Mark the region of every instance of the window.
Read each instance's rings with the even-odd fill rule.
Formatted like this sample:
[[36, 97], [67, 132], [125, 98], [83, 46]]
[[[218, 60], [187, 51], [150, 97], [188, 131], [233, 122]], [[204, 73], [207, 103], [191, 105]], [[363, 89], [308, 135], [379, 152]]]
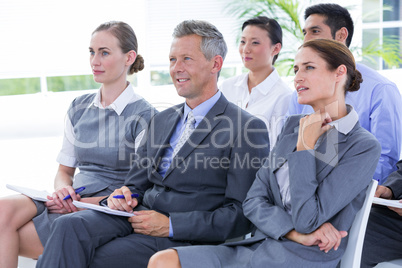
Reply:
[[236, 69], [230, 66], [237, 65], [242, 66], [241, 58], [238, 53], [236, 37], [240, 30], [240, 27], [235, 19], [225, 14], [224, 12], [227, 1], [206, 0], [202, 1], [170, 0], [172, 1], [160, 0], [149, 0], [146, 2], [147, 16], [146, 20], [147, 32], [147, 41], [145, 47], [140, 48], [148, 52], [145, 60], [149, 65], [151, 74], [150, 76], [151, 86], [155, 86], [168, 85], [172, 83], [169, 73], [169, 52], [172, 39], [172, 33], [177, 24], [187, 19], [206, 20], [214, 24], [223, 35], [228, 47], [228, 53], [225, 59], [223, 69], [221, 72], [221, 78], [227, 78], [237, 74]]
[[0, 96], [10, 95], [14, 95], [27, 94], [37, 93], [41, 91], [40, 78], [16, 78], [14, 79], [0, 79]]
[[153, 86], [168, 85], [173, 84], [169, 71], [165, 70], [152, 70], [151, 73], [151, 85]]
[[[91, 33], [101, 23], [112, 20], [119, 20], [124, 21], [131, 25], [136, 32], [141, 50], [146, 44], [141, 39], [144, 14], [144, 1], [129, 1], [121, 0], [109, 1], [105, 0], [89, 1], [72, 0], [68, 1], [38, 0], [33, 1], [25, 0], [0, 1], [0, 24], [5, 27], [0, 27], [0, 35], [3, 39], [0, 43], [0, 95], [27, 94], [50, 91], [54, 92], [91, 89], [100, 87], [93, 81], [89, 61], [88, 49]], [[135, 76], [130, 79], [137, 80]]]
[[[400, 1], [390, 0], [363, 0], [363, 29], [362, 42], [364, 47], [373, 42], [377, 44], [387, 43], [395, 45], [399, 47], [399, 51], [402, 51], [402, 6]], [[364, 63], [377, 70], [390, 69], [381, 58], [377, 57], [372, 61], [364, 60]], [[401, 68], [402, 64], [398, 67]]]
[[75, 76], [66, 76], [48, 77], [46, 78], [47, 82], [47, 90], [53, 92], [72, 91], [76, 90], [91, 89], [95, 89], [99, 88], [100, 85], [94, 81], [92, 75], [77, 75]]

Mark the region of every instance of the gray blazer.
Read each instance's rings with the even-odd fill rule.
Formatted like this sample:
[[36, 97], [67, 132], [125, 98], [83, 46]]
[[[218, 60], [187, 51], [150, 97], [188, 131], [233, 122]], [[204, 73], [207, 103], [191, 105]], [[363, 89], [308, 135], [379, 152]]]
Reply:
[[[301, 233], [311, 233], [321, 226], [324, 222], [329, 222], [339, 230], [349, 230], [357, 212], [361, 207], [364, 201], [366, 189], [370, 182], [380, 155], [381, 148], [374, 136], [362, 128], [358, 122], [346, 136], [338, 131], [331, 131], [315, 151], [295, 151], [298, 137], [298, 128], [301, 114], [288, 119], [268, 160], [259, 171], [243, 205], [245, 214], [257, 228], [255, 236], [238, 244], [245, 245], [258, 242], [260, 244], [253, 253], [250, 262], [253, 267], [294, 267], [295, 263], [299, 267], [335, 267], [341, 258], [347, 245], [347, 238], [342, 239], [342, 243], [337, 251], [332, 250], [325, 254], [316, 246], [305, 246], [283, 238], [292, 228]], [[275, 173], [284, 162], [285, 158], [289, 164], [289, 172], [292, 216], [284, 210]]]
[[210, 110], [174, 158], [164, 178], [157, 171], [161, 159], [164, 155], [164, 151], [169, 145], [169, 141], [177, 123], [183, 113], [183, 104], [171, 108], [157, 114], [151, 122], [146, 145], [138, 149], [136, 158], [144, 162], [146, 166], [134, 164], [125, 183], [130, 188], [141, 195], [139, 199], [142, 205], [170, 216], [174, 233], [173, 239], [189, 241], [195, 244], [210, 243], [219, 243], [231, 238], [243, 235], [250, 231], [252, 226], [243, 213], [242, 204], [258, 170], [263, 165], [263, 159], [269, 154], [269, 143], [265, 123], [231, 103], [222, 95], [215, 105]]

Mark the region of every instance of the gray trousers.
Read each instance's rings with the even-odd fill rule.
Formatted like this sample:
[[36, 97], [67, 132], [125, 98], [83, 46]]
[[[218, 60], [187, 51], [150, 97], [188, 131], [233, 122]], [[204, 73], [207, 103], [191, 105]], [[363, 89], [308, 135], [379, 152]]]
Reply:
[[402, 258], [402, 217], [393, 211], [384, 206], [374, 206], [371, 210], [370, 216], [368, 222], [363, 249], [361, 267], [373, 267], [381, 262]]
[[45, 246], [43, 255], [39, 257], [36, 267], [61, 267], [94, 267], [98, 268], [107, 267], [146, 267], [149, 259], [155, 252], [175, 246], [183, 246], [192, 245], [188, 242], [178, 241], [174, 241], [168, 238], [164, 238], [154, 237], [132, 233], [132, 228], [126, 217], [113, 216], [99, 212], [86, 210], [62, 216], [55, 220], [51, 227], [50, 237]]

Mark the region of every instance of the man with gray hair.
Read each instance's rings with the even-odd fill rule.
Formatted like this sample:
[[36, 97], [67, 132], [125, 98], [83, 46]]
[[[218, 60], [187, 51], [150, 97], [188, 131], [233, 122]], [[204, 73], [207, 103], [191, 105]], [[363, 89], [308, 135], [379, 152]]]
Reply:
[[205, 57], [208, 61], [212, 59], [215, 55], [220, 55], [224, 60], [227, 53], [227, 47], [222, 35], [219, 31], [208, 22], [202, 21], [188, 20], [190, 21], [185, 21], [177, 26], [174, 30], [173, 35], [174, 38], [179, 38], [195, 34], [201, 37], [201, 44], [200, 48]]
[[169, 57], [170, 63], [170, 74], [179, 95], [185, 98], [185, 103], [173, 107], [157, 114], [151, 121], [147, 136], [146, 144], [137, 150], [137, 155], [133, 157], [132, 168], [123, 187], [117, 190], [105, 200], [101, 202], [113, 209], [128, 211], [134, 210], [134, 215], [129, 219], [93, 211], [82, 211], [60, 217], [54, 224], [43, 254], [38, 261], [37, 267], [146, 267], [149, 259], [155, 252], [175, 246], [187, 246], [205, 244], [219, 244], [228, 239], [238, 237], [251, 231], [251, 223], [243, 216], [242, 203], [264, 158], [268, 155], [269, 147], [267, 131], [264, 123], [226, 100], [217, 87], [217, 81], [227, 49], [222, 34], [209, 22], [189, 20], [181, 23], [175, 28]]

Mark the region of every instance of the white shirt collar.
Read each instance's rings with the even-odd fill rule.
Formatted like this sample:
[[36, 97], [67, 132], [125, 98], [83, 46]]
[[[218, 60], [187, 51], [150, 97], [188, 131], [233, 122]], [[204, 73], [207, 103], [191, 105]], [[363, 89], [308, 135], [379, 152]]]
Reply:
[[267, 95], [268, 93], [271, 89], [276, 83], [280, 78], [280, 77], [276, 69], [274, 68], [273, 67], [273, 72], [262, 82], [255, 87], [253, 87], [262, 93], [262, 94]]
[[100, 93], [101, 95], [100, 88], [97, 92], [94, 99], [90, 105], [90, 106], [94, 105], [96, 107], [100, 109], [109, 109], [113, 110], [119, 115], [120, 115], [128, 104], [133, 102], [136, 101], [141, 98], [140, 96], [134, 93], [134, 89], [130, 82], [129, 84], [126, 88], [118, 97], [115, 101], [108, 106], [104, 108], [100, 102]]
[[347, 110], [348, 114], [345, 116], [335, 121], [329, 123], [329, 125], [334, 126], [337, 130], [339, 132], [345, 135], [349, 133], [357, 123], [359, 118], [357, 113], [352, 106], [347, 104]]
[[[263, 81], [259, 84], [253, 88], [251, 92], [254, 90], [258, 90], [260, 92], [264, 95], [267, 95], [270, 90], [276, 83], [280, 78], [279, 74], [275, 68], [273, 68], [273, 72]], [[244, 85], [245, 88], [248, 88], [248, 80], [249, 74], [247, 74], [240, 80], [234, 85], [238, 87]]]

